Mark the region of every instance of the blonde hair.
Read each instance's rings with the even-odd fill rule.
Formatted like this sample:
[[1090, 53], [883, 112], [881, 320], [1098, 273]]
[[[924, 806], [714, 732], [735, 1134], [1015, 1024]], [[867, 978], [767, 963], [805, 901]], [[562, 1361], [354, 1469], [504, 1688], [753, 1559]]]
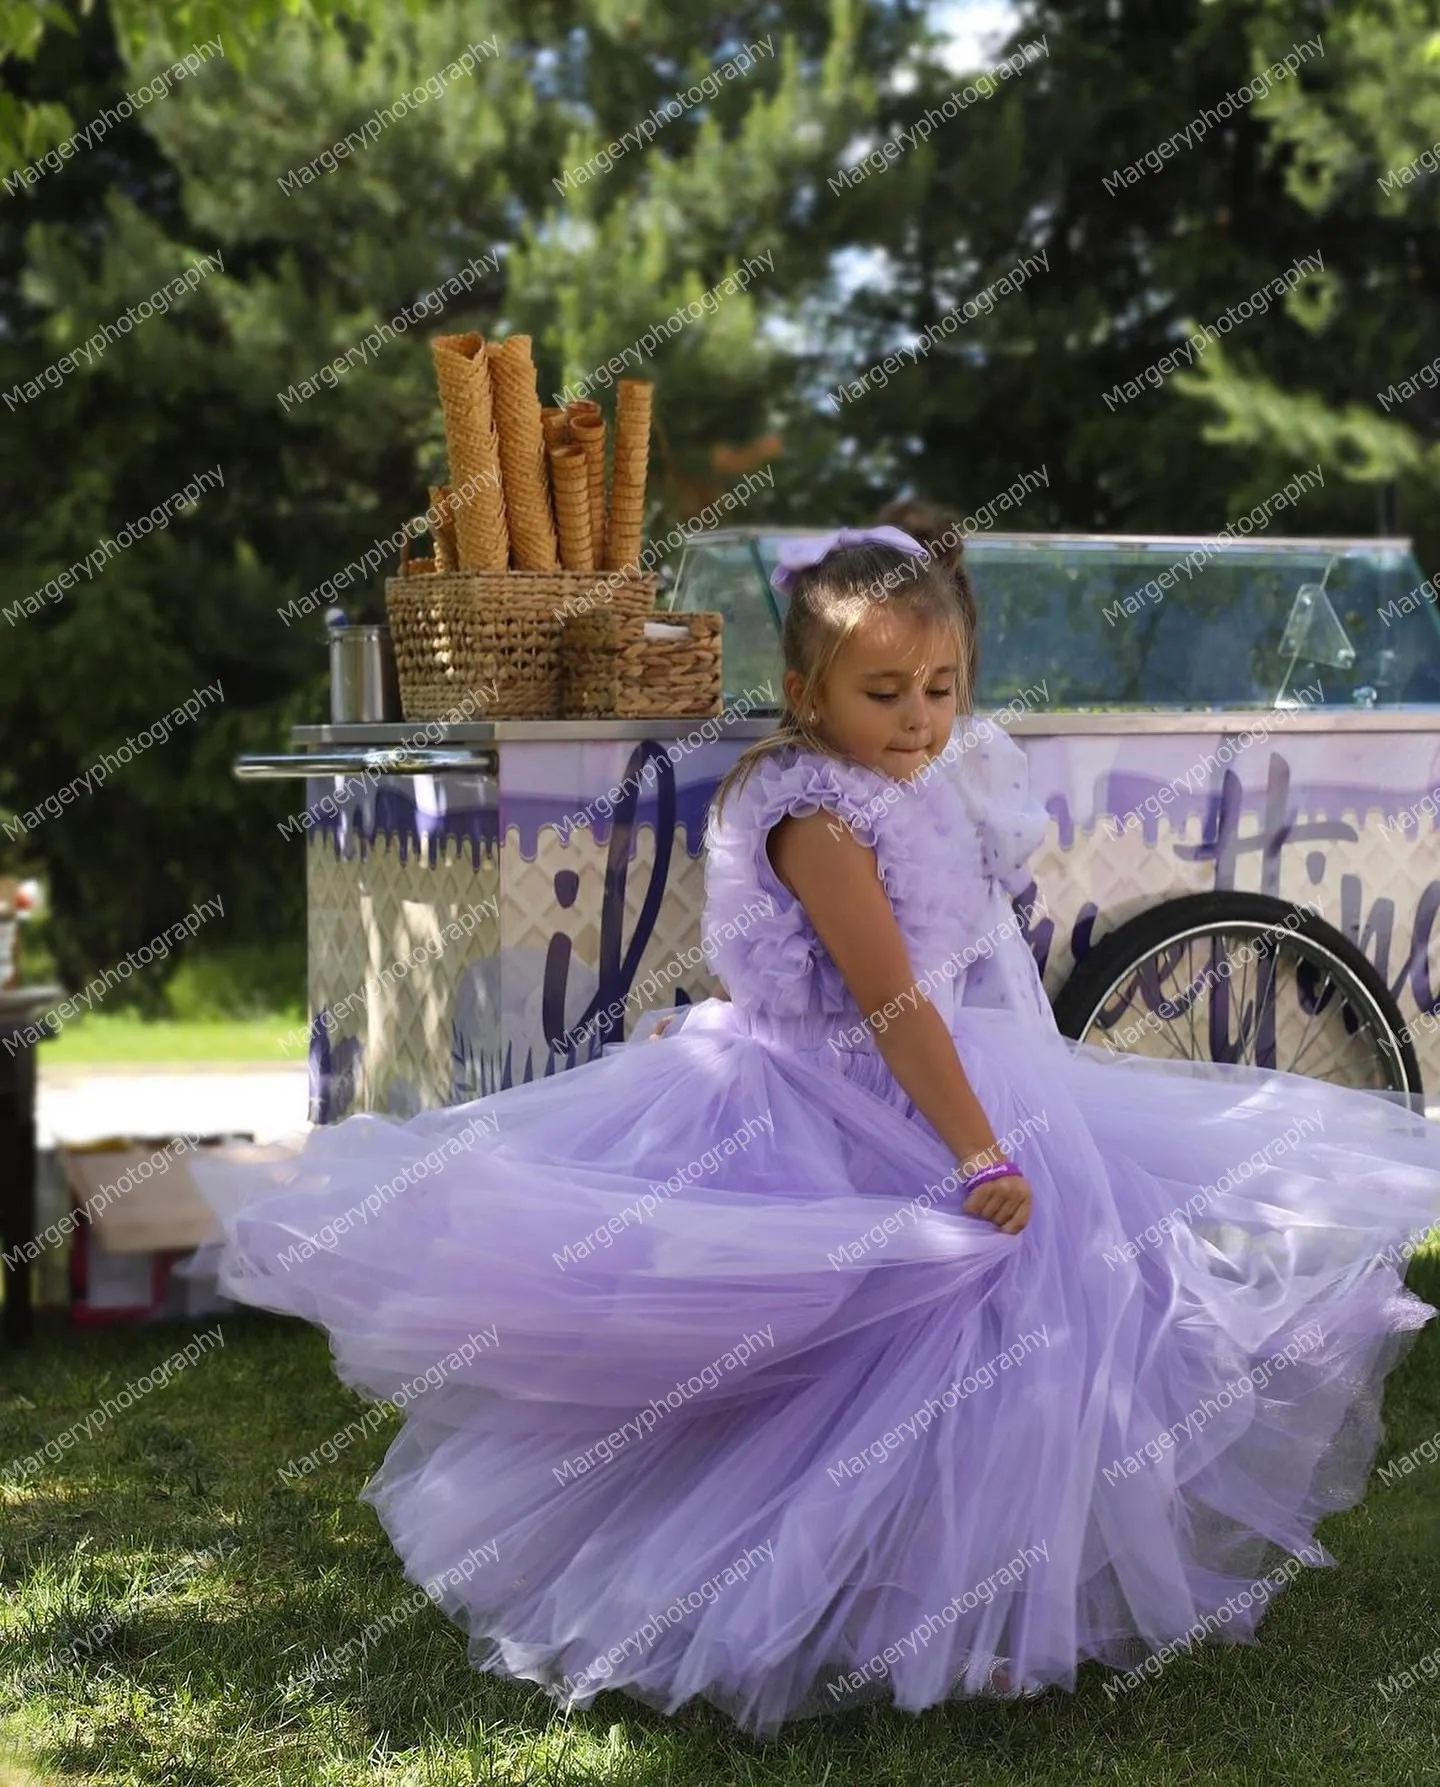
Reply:
[[711, 807], [717, 819], [730, 792], [742, 787], [760, 761], [787, 748], [840, 757], [815, 731], [807, 716], [830, 668], [843, 645], [864, 622], [887, 605], [952, 633], [957, 645], [957, 712], [969, 713], [972, 699], [970, 629], [956, 599], [952, 574], [946, 566], [879, 542], [830, 551], [819, 563], [792, 574], [781, 638], [784, 670], [796, 672], [803, 680], [797, 705], [782, 693], [782, 712], [775, 732], [745, 748], [719, 783]]
[[875, 518], [877, 524], [895, 526], [910, 534], [951, 576], [967, 636], [969, 685], [972, 691], [979, 680], [979, 628], [978, 609], [973, 587], [964, 558], [964, 527], [959, 515], [920, 498], [898, 498], [885, 505]]

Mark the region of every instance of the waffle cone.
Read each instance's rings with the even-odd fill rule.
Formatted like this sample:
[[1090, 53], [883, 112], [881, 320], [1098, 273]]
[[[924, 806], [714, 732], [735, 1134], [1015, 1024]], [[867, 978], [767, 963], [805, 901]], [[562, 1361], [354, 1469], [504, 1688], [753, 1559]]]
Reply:
[[557, 406], [546, 406], [541, 409], [542, 434], [547, 448], [568, 444], [571, 437], [570, 424], [565, 411]]
[[481, 336], [472, 332], [461, 335], [431, 337], [431, 346], [444, 423], [450, 467], [449, 489], [455, 551], [461, 568], [502, 570], [508, 567], [509, 549], [498, 446], [493, 425], [490, 379]]
[[610, 508], [607, 518], [604, 560], [606, 568], [621, 568], [638, 563], [641, 547], [645, 490], [648, 467], [653, 397], [653, 380], [623, 379], [617, 384], [615, 437]]
[[595, 569], [591, 534], [587, 468], [584, 450], [580, 445], [568, 444], [550, 449], [550, 468], [562, 567], [569, 570], [591, 571]]
[[551, 506], [535, 368], [528, 354], [529, 336], [512, 336], [489, 358], [507, 517], [510, 523], [511, 549], [516, 569], [551, 571], [560, 568]]
[[603, 554], [606, 518], [605, 448], [606, 438], [606, 422], [599, 413], [583, 412], [572, 417], [570, 424], [572, 439], [582, 447], [585, 456], [592, 546], [598, 564]]

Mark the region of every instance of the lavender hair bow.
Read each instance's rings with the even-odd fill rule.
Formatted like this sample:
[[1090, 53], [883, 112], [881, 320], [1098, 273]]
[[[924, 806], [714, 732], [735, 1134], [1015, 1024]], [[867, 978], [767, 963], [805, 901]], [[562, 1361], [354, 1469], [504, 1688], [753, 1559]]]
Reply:
[[882, 525], [863, 529], [841, 529], [820, 536], [787, 540], [778, 548], [776, 565], [770, 576], [771, 587], [786, 593], [795, 573], [814, 566], [834, 550], [850, 548], [868, 543], [882, 544], [913, 555], [928, 556], [927, 549], [910, 535], [895, 527]]

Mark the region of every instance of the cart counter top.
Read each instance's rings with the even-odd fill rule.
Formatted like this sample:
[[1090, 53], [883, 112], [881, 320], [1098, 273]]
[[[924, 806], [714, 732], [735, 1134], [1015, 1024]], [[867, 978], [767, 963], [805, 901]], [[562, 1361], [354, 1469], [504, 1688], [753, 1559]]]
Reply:
[[[743, 741], [766, 736], [775, 728], [776, 716], [748, 712], [709, 719], [506, 719], [463, 723], [429, 722], [300, 725], [291, 729], [292, 753], [240, 756], [234, 764], [235, 775], [245, 780], [297, 774], [357, 773], [369, 766], [402, 775], [479, 767], [476, 752], [506, 744], [660, 741], [719, 737]], [[1241, 732], [1331, 733], [1440, 732], [1440, 704], [1405, 704], [1367, 707], [1159, 708], [1066, 709], [1043, 712], [997, 709], [995, 717], [1017, 736], [1135, 736], [1149, 734], [1231, 735]]]

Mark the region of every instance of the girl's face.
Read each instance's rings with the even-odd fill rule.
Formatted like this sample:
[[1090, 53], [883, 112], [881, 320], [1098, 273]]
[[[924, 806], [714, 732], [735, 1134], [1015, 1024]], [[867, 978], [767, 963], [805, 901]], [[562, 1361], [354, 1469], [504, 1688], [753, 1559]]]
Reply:
[[[952, 630], [891, 604], [879, 607], [852, 632], [835, 657], [816, 696], [814, 729], [839, 753], [897, 780], [908, 780], [926, 766], [947, 745], [957, 713], [957, 642]], [[794, 670], [785, 672], [784, 685], [793, 707], [800, 701], [804, 680]]]

